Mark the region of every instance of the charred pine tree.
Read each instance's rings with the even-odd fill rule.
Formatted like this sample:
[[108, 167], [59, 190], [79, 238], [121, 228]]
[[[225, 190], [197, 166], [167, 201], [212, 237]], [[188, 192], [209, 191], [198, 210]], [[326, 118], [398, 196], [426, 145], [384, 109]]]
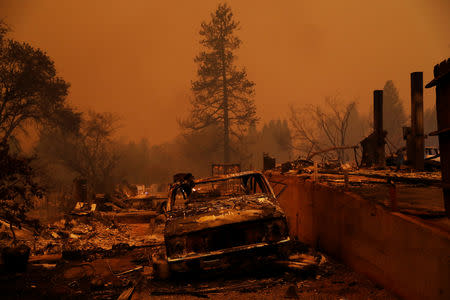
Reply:
[[207, 23], [202, 21], [200, 33], [201, 38], [200, 44], [206, 49], [198, 54], [194, 60], [198, 65], [197, 80], [191, 83], [194, 96], [191, 101], [192, 107], [189, 118], [180, 122], [181, 127], [188, 130], [198, 131], [212, 125], [219, 126], [223, 131], [224, 162], [229, 163], [231, 150], [230, 137], [241, 138], [250, 125], [257, 121], [255, 104], [253, 99], [254, 93], [254, 83], [248, 80], [245, 68], [238, 68], [234, 63], [236, 58], [234, 51], [239, 48], [241, 41], [234, 33], [239, 27], [239, 22], [235, 21], [230, 7], [226, 4], [220, 4], [215, 12], [211, 16], [211, 20]]

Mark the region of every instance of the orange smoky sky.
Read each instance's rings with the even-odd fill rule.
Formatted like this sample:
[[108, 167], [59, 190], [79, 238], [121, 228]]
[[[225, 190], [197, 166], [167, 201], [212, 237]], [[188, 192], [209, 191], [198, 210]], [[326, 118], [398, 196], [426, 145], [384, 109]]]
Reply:
[[[267, 1], [228, 1], [242, 29], [237, 32], [243, 43], [238, 53], [238, 65], [245, 66], [250, 79], [256, 83], [256, 104], [262, 123], [272, 119], [287, 118], [290, 104], [318, 103], [327, 96], [340, 95], [341, 99], [358, 100], [360, 111], [369, 112], [373, 89], [382, 89], [386, 80], [394, 80], [406, 109], [409, 110], [410, 92], [410, 72], [423, 71], [425, 83], [431, 80], [433, 65], [450, 56], [450, 0], [380, 0], [376, 1], [342, 0], [305, 1], [301, 0]], [[132, 1], [96, 0], [0, 0], [0, 15], [13, 29], [12, 38], [27, 42], [46, 51], [52, 57], [61, 76], [71, 84], [69, 102], [84, 112], [89, 109], [114, 112], [121, 117], [123, 126], [120, 135], [129, 140], [146, 138], [152, 143], [169, 142], [179, 131], [176, 119], [186, 117], [189, 107], [190, 81], [195, 79], [196, 69], [193, 59], [200, 49], [198, 32], [202, 21], [208, 20], [219, 2], [210, 0], [168, 1], [136, 0]], [[425, 107], [430, 107], [435, 102], [433, 89], [425, 91]]]

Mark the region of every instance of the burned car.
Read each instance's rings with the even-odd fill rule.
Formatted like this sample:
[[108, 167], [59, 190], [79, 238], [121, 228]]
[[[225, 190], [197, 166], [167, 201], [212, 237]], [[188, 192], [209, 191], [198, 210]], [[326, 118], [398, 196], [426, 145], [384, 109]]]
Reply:
[[191, 174], [179, 174], [169, 192], [169, 201], [164, 235], [167, 259], [171, 271], [180, 272], [196, 270], [206, 270], [224, 268], [256, 258], [269, 259], [283, 252], [290, 240], [288, 226], [285, 214], [279, 206], [272, 189], [264, 175], [255, 171], [251, 171], [194, 180]]

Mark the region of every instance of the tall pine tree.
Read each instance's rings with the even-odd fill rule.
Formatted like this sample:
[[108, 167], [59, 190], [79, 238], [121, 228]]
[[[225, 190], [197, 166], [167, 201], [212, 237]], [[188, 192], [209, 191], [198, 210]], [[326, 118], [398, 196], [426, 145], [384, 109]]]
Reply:
[[200, 44], [206, 49], [198, 54], [194, 60], [198, 65], [197, 80], [192, 82], [192, 90], [195, 96], [191, 101], [192, 107], [190, 117], [186, 120], [181, 121], [180, 124], [183, 128], [196, 131], [212, 125], [219, 126], [223, 131], [223, 141], [224, 163], [230, 162], [230, 155], [232, 148], [230, 142], [231, 138], [241, 138], [250, 125], [257, 122], [256, 107], [253, 99], [254, 93], [254, 83], [248, 80], [245, 68], [238, 68], [235, 64], [236, 57], [234, 52], [241, 45], [241, 41], [234, 33], [239, 27], [239, 22], [235, 21], [230, 7], [226, 4], [220, 4], [211, 17], [210, 22], [201, 22], [201, 29], [199, 33], [201, 37]]

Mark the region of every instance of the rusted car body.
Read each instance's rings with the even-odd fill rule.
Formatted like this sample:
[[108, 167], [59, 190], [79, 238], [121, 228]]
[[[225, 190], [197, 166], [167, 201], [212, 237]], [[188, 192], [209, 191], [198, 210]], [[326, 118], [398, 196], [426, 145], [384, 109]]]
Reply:
[[182, 272], [199, 269], [203, 270], [225, 268], [257, 257], [264, 258], [272, 257], [288, 246], [290, 240], [286, 216], [278, 204], [272, 189], [264, 175], [260, 172], [252, 171], [218, 176], [196, 180], [186, 180], [173, 184], [169, 193], [169, 202], [164, 236], [165, 240], [167, 260], [172, 271]]

